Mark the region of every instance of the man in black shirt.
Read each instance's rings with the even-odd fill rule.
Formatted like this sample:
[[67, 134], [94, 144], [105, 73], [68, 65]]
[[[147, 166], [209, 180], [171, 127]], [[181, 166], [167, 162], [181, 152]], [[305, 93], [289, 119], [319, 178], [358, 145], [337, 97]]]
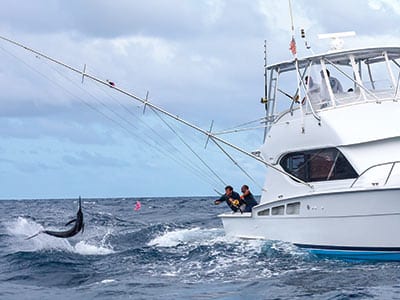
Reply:
[[244, 202], [240, 199], [240, 195], [236, 192], [234, 192], [232, 186], [226, 186], [225, 189], [225, 194], [221, 196], [218, 200], [215, 200], [215, 205], [218, 205], [223, 202], [226, 202], [231, 209], [235, 212], [238, 212], [236, 211], [240, 210], [240, 204], [241, 206]]
[[241, 188], [242, 195], [240, 197], [245, 204], [246, 205], [244, 211], [245, 212], [251, 212], [253, 207], [257, 205], [258, 204], [254, 197], [250, 191], [248, 186], [247, 185], [243, 185]]

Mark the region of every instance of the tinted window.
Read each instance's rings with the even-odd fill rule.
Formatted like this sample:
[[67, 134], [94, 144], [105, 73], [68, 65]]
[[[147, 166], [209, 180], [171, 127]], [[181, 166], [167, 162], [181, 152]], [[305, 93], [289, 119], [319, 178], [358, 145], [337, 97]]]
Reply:
[[286, 209], [286, 214], [290, 215], [299, 214], [300, 210], [300, 202], [293, 202], [295, 203], [291, 203], [287, 204]]
[[329, 148], [325, 149], [313, 150], [301, 152], [289, 153], [282, 158], [280, 163], [285, 171], [306, 182], [317, 181], [338, 180], [343, 179], [356, 178], [358, 175], [348, 161], [338, 149], [334, 148]]
[[274, 215], [282, 215], [284, 214], [284, 210], [285, 206], [284, 205], [280, 205], [280, 206], [273, 207], [271, 212], [273, 216]]
[[270, 211], [269, 207], [268, 209], [263, 210], [258, 212], [258, 215], [261, 216], [265, 216], [269, 215]]

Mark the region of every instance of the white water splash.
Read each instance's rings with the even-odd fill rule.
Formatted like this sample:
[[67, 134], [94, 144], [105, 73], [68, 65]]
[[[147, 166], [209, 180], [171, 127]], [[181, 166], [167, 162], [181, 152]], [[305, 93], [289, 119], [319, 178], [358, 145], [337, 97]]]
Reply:
[[114, 250], [104, 247], [101, 246], [91, 245], [84, 241], [81, 241], [76, 244], [74, 248], [75, 252], [82, 255], [106, 255], [110, 254], [115, 253]]
[[[161, 251], [182, 253], [184, 257], [192, 250], [198, 247], [209, 245], [207, 259], [200, 254], [197, 259], [194, 255], [189, 260], [183, 259], [184, 263], [165, 264], [162, 268], [158, 265], [154, 265], [154, 273], [160, 274], [166, 277], [179, 277], [184, 276], [186, 282], [191, 282], [202, 276], [216, 280], [230, 280], [225, 278], [226, 274], [234, 271], [235, 275], [232, 280], [239, 278], [249, 278], [249, 273], [253, 268], [255, 258], [265, 251], [264, 248], [266, 244], [266, 240], [245, 240], [231, 236], [227, 236], [222, 228], [203, 229], [198, 227], [187, 229], [179, 229], [168, 231], [156, 237], [146, 245], [159, 248]], [[273, 276], [273, 272], [268, 267], [264, 261], [260, 261], [261, 265], [258, 274], [251, 274], [255, 278], [265, 278]]]
[[162, 235], [155, 238], [148, 243], [148, 246], [169, 247], [175, 247], [181, 244], [206, 244], [215, 243], [217, 239], [219, 239], [224, 236], [223, 230], [219, 229], [201, 229], [196, 227], [191, 229], [180, 229], [168, 232], [166, 232]]
[[105, 284], [107, 284], [112, 283], [117, 281], [114, 279], [105, 279], [100, 282], [100, 283]]
[[21, 236], [30, 236], [38, 232], [39, 231], [44, 229], [41, 225], [36, 223], [36, 222], [20, 217], [15, 221], [9, 222], [8, 222], [4, 224], [8, 232], [12, 234], [12, 235]]
[[61, 250], [73, 252], [73, 248], [70, 244], [66, 239], [61, 239], [57, 238], [44, 234], [40, 234], [32, 239], [26, 240], [29, 237], [43, 230], [44, 230], [43, 226], [31, 220], [22, 217], [18, 217], [15, 221], [12, 221], [5, 224], [5, 226], [8, 232], [16, 238], [11, 241], [11, 246], [17, 251], [24, 251], [31, 252], [45, 250]]
[[245, 240], [235, 237], [226, 235], [223, 229], [219, 228], [203, 229], [196, 227], [197, 228], [185, 229], [179, 229], [171, 231], [168, 231], [150, 241], [147, 245], [149, 246], [164, 247], [175, 247], [179, 245], [193, 245], [197, 246], [201, 245], [210, 246], [220, 243], [225, 244], [236, 244], [238, 248], [244, 247], [246, 251], [250, 249], [257, 251], [257, 250], [261, 251], [262, 247], [265, 243], [265, 240]]
[[105, 245], [104, 237], [100, 242], [79, 241], [74, 247], [69, 240], [55, 237], [44, 234], [40, 234], [32, 239], [26, 240], [29, 237], [44, 229], [43, 226], [31, 220], [19, 216], [15, 221], [8, 222], [4, 224], [8, 232], [14, 237], [11, 242], [11, 245], [14, 251], [27, 251], [32, 252], [46, 250], [58, 250], [71, 252], [83, 255], [106, 255], [114, 253], [114, 250], [109, 245]]

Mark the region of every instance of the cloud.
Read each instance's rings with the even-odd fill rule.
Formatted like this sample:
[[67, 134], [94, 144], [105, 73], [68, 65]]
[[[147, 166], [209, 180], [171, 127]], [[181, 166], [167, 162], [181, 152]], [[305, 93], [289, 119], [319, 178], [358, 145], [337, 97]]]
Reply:
[[41, 118], [33, 118], [25, 119], [20, 117], [18, 118], [0, 118], [0, 136], [4, 139], [37, 140], [50, 138], [54, 141], [65, 141], [83, 145], [94, 145], [115, 144], [115, 138], [109, 129], [90, 125], [84, 126], [84, 121], [77, 123], [71, 120], [68, 120], [68, 116], [64, 121], [65, 116], [58, 119], [55, 117], [48, 116]]
[[369, 7], [374, 10], [381, 11], [385, 13], [392, 11], [399, 15], [400, 15], [400, 3], [396, 0], [369, 0], [368, 3]]
[[215, 23], [221, 17], [224, 6], [224, 1], [187, 1], [183, 2], [178, 0], [164, 1], [148, 1], [144, 2], [124, 0], [119, 0], [117, 4], [106, 0], [90, 1], [59, 1], [40, 0], [33, 3], [20, 0], [7, 1], [7, 9], [0, 12], [0, 24], [22, 31], [48, 34], [69, 31], [86, 37], [109, 38], [121, 37], [136, 34], [154, 36], [166, 36], [173, 38], [186, 37], [201, 33], [208, 26]]
[[108, 157], [98, 153], [85, 151], [81, 151], [73, 154], [73, 155], [69, 154], [63, 156], [63, 161], [67, 164], [74, 167], [93, 167], [97, 168], [102, 167], [115, 168], [113, 167], [121, 168], [130, 167], [130, 163], [124, 161], [113, 157]]
[[17, 160], [0, 158], [0, 166], [3, 165], [10, 165], [12, 168], [17, 170], [23, 173], [36, 173], [46, 171], [53, 171], [58, 169], [56, 167], [49, 164], [38, 161], [35, 161]]
[[394, 30], [393, 25], [397, 22], [398, 18], [397, 14], [391, 10], [386, 11], [380, 10], [376, 10], [376, 3], [371, 5], [372, 1], [355, 0], [353, 1], [343, 1], [332, 3], [329, 5], [318, 5], [306, 6], [309, 18], [316, 20], [320, 27], [320, 29], [326, 32], [336, 32], [354, 30], [360, 35], [383, 34]]

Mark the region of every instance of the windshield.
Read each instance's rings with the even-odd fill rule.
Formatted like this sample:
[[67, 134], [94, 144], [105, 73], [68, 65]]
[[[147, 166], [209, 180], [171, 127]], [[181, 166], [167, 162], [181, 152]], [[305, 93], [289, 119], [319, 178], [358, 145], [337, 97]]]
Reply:
[[[300, 61], [297, 68], [289, 67], [289, 63], [278, 65], [270, 71], [270, 79], [268, 99], [271, 103], [268, 108], [268, 115], [270, 120], [298, 108], [302, 109], [304, 113], [310, 113], [329, 108], [365, 101], [377, 101], [394, 100], [399, 97], [400, 64], [394, 59], [390, 60], [385, 52], [373, 60], [363, 53], [363, 57], [358, 58], [356, 52], [340, 56], [340, 62], [336, 57], [337, 63], [323, 56], [314, 59]], [[286, 67], [283, 72], [279, 67]], [[291, 66], [296, 66], [294, 61]]]

